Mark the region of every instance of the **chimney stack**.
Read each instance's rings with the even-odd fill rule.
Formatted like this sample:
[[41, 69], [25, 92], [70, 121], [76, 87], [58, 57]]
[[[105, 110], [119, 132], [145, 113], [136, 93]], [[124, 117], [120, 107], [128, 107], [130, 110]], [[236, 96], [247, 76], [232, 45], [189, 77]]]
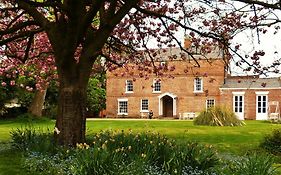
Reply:
[[192, 41], [190, 40], [192, 40], [190, 36], [186, 35], [184, 39], [184, 47], [185, 49], [189, 49], [191, 47], [192, 43]]

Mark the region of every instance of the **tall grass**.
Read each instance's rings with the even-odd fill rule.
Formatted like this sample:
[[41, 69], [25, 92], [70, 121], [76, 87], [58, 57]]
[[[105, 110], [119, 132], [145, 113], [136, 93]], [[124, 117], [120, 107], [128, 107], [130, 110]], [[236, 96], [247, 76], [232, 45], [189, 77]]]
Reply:
[[233, 111], [226, 107], [214, 106], [216, 107], [209, 108], [201, 112], [200, 113], [195, 119], [194, 122], [195, 125], [199, 125], [218, 126], [240, 126], [244, 125], [244, 123], [238, 119]]

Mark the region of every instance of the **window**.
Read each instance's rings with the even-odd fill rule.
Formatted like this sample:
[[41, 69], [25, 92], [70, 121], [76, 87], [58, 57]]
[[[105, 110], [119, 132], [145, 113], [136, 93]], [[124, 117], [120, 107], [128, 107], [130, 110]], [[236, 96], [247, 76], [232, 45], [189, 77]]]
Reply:
[[260, 113], [267, 113], [267, 95], [258, 95], [257, 98], [257, 112]]
[[235, 95], [234, 98], [234, 112], [237, 113], [242, 113], [243, 111], [243, 96], [241, 95]]
[[203, 82], [202, 78], [195, 78], [194, 81], [194, 92], [203, 92]]
[[157, 79], [159, 80], [154, 80], [153, 91], [154, 92], [161, 92], [161, 80]]
[[215, 100], [213, 99], [207, 99], [206, 102], [206, 107], [207, 109], [215, 106]]
[[126, 80], [126, 93], [132, 93], [133, 91], [133, 80]]
[[148, 99], [142, 99], [141, 102], [141, 111], [144, 112], [148, 112], [149, 110], [148, 103]]
[[128, 99], [118, 99], [118, 115], [128, 115]]

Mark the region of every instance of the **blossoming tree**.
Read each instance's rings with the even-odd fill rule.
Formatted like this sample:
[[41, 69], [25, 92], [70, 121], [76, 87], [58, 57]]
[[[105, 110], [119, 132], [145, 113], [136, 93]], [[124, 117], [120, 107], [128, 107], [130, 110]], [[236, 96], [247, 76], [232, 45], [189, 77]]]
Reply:
[[[258, 9], [249, 8], [254, 12], [246, 16], [246, 11], [236, 8], [227, 9], [221, 14], [222, 7], [234, 7], [232, 1], [222, 1], [194, 0], [190, 1], [152, 0], [42, 0], [2, 0], [0, 11], [0, 42], [1, 50], [10, 49], [12, 54], [16, 53], [17, 60], [32, 60], [33, 49], [32, 44], [35, 36], [42, 32], [46, 33], [46, 43], [50, 43], [57, 68], [59, 85], [59, 110], [56, 125], [57, 130], [55, 137], [59, 144], [72, 146], [85, 140], [85, 129], [86, 125], [85, 108], [86, 87], [95, 61], [101, 56], [107, 60], [109, 70], [113, 68], [115, 64], [121, 66], [129, 62], [133, 62], [140, 66], [149, 66], [157, 71], [158, 67], [154, 63], [153, 58], [156, 53], [152, 50], [147, 50], [150, 60], [143, 60], [138, 48], [147, 49], [151, 39], [158, 43], [157, 47], [170, 47], [177, 46], [194, 58], [190, 52], [181, 46], [180, 42], [174, 35], [181, 29], [191, 36], [194, 46], [201, 46], [202, 52], [209, 52], [212, 45], [216, 44], [224, 49], [226, 57], [229, 58], [230, 54], [229, 50], [235, 52], [239, 50], [240, 44], [235, 44], [232, 48], [231, 40], [236, 33], [246, 27], [258, 27], [256, 20], [263, 20], [267, 18], [256, 13], [263, 10], [263, 5]], [[241, 56], [242, 60], [258, 71], [258, 58], [264, 54], [256, 51], [252, 64]], [[252, 5], [262, 3], [257, 1], [244, 2]], [[9, 43], [20, 43], [14, 50]], [[49, 57], [39, 57], [44, 58], [43, 62], [47, 62]], [[1, 55], [7, 54], [1, 51]], [[4, 55], [12, 59], [10, 55]], [[38, 54], [44, 53], [45, 49]]]

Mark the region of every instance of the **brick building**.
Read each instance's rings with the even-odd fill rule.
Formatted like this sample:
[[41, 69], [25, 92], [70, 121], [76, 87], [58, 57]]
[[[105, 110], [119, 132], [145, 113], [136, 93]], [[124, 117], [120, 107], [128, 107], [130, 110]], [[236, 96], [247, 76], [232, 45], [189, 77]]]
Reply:
[[[116, 76], [116, 72], [120, 73], [125, 70], [122, 68], [118, 69], [113, 72], [107, 72], [107, 93], [106, 95], [107, 117], [115, 117], [138, 118], [147, 117], [150, 110], [154, 113], [154, 118], [179, 118], [186, 114], [195, 114], [206, 108], [216, 105], [226, 105], [234, 111], [239, 119], [252, 119], [263, 120], [267, 119], [268, 109], [268, 102], [273, 101], [277, 101], [281, 102], [281, 84], [279, 78], [273, 78], [263, 79], [255, 77], [232, 77], [227, 75], [226, 64], [223, 53], [220, 49], [216, 48], [211, 52], [205, 55], [197, 54], [193, 55], [197, 58], [200, 67], [195, 67], [196, 63], [186, 54], [187, 59], [179, 59], [184, 53], [178, 48], [173, 48], [159, 51], [158, 57], [161, 58], [157, 64], [163, 64], [168, 67], [175, 67], [175, 71], [167, 72], [168, 76], [157, 76], [151, 72], [145, 79], [140, 77], [137, 70], [132, 70], [135, 74], [127, 74], [123, 76]], [[178, 59], [166, 59], [171, 56]]]

